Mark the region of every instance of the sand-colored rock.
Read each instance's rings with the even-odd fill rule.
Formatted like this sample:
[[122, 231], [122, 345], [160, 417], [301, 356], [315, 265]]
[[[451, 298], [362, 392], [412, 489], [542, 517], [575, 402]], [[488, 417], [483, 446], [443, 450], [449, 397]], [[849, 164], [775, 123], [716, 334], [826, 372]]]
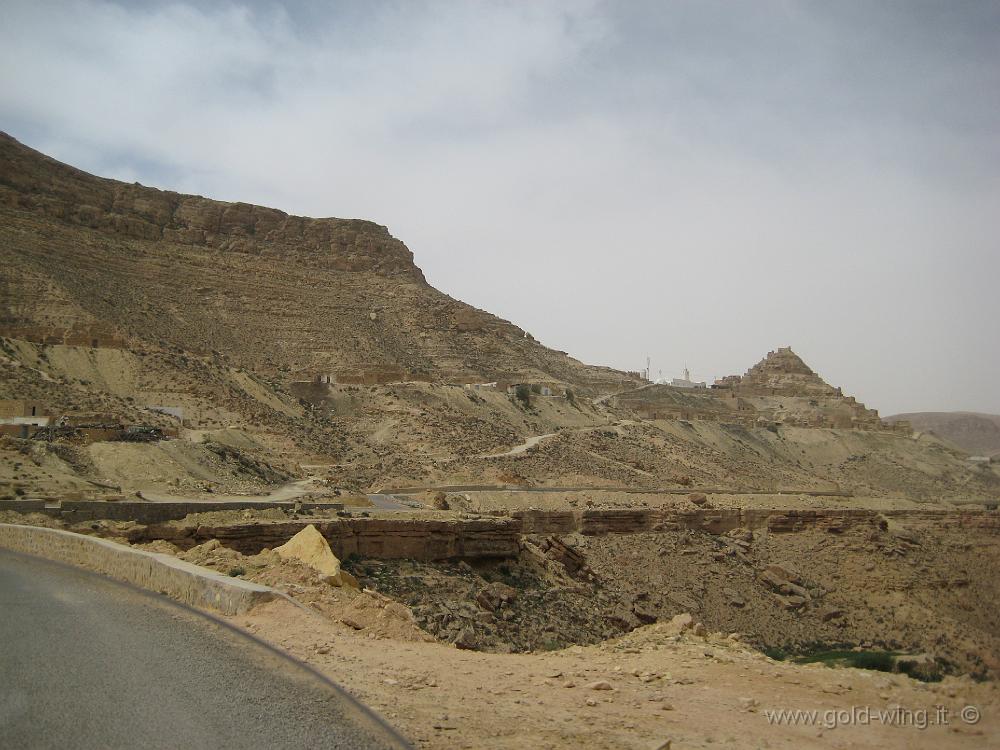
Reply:
[[331, 585], [357, 587], [357, 581], [348, 573], [342, 570], [340, 562], [331, 550], [326, 540], [319, 532], [314, 525], [310, 524], [303, 529], [287, 542], [273, 550], [283, 559], [293, 559], [301, 561], [318, 571]]

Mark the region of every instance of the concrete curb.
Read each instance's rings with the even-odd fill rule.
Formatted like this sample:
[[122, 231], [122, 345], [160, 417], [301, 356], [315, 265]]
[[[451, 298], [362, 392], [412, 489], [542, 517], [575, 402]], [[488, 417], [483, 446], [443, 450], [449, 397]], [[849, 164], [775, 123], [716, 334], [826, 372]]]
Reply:
[[240, 614], [261, 603], [284, 597], [278, 592], [265, 586], [222, 575], [167, 555], [138, 550], [110, 541], [62, 530], [22, 525], [0, 524], [0, 547], [56, 561], [80, 566], [143, 588], [161, 593], [194, 607], [205, 608], [227, 615]]

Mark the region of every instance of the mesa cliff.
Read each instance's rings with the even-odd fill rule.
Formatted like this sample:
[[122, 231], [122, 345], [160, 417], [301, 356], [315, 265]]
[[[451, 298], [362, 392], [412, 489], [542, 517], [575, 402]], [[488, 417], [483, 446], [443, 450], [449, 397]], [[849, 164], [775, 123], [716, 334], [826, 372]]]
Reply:
[[241, 203], [228, 203], [95, 177], [43, 155], [0, 133], [0, 335], [37, 342], [97, 346], [148, 345], [199, 353], [222, 352], [237, 366], [290, 381], [341, 373], [357, 379], [434, 380], [468, 382], [515, 378], [573, 383], [577, 387], [629, 381], [625, 374], [587, 366], [543, 346], [515, 325], [442, 294], [427, 284], [410, 251], [384, 227], [366, 220], [293, 217], [278, 210]]

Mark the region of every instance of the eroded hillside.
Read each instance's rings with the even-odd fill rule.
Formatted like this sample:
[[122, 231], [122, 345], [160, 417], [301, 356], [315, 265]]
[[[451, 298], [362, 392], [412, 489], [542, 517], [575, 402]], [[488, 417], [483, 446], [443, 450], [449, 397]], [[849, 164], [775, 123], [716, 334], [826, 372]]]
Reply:
[[[708, 390], [646, 385], [637, 375], [586, 365], [541, 345], [519, 328], [440, 293], [426, 283], [410, 252], [384, 228], [368, 221], [302, 218], [247, 204], [225, 203], [94, 177], [37, 153], [5, 135], [0, 138], [0, 328], [4, 379], [0, 397], [36, 403], [49, 415], [93, 414], [126, 424], [145, 423], [178, 430], [178, 436], [199, 442], [225, 432], [236, 449], [292, 475], [318, 474], [332, 484], [354, 489], [459, 484], [658, 488], [709, 487], [733, 491], [820, 490], [958, 498], [995, 497], [997, 474], [991, 466], [970, 466], [949, 447], [885, 425], [875, 412], [826, 383], [789, 349], [778, 349], [749, 371]], [[166, 407], [176, 418], [149, 409]]]
[[405, 245], [383, 227], [364, 220], [298, 218], [273, 209], [183, 195], [95, 177], [41, 155], [4, 134], [0, 136], [0, 280], [0, 335], [42, 342], [106, 346], [154, 346], [199, 354], [224, 353], [239, 367], [288, 379], [308, 380], [319, 374], [365, 379], [491, 381], [501, 378], [565, 381], [582, 387], [627, 381], [625, 374], [587, 366], [539, 344], [518, 327], [430, 288]]

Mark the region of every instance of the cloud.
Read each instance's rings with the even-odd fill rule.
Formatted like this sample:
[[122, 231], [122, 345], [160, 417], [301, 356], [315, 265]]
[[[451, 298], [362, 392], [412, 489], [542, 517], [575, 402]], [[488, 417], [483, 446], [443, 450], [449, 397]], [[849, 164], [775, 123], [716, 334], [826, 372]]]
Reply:
[[1000, 399], [990, 379], [1000, 365], [1000, 353], [978, 331], [1000, 316], [994, 218], [1000, 205], [998, 119], [998, 12], [992, 4], [730, 3], [403, 3], [144, 3], [72, 2], [44, 6], [9, 2], [0, 36], [0, 112], [5, 128], [31, 145], [88, 171], [223, 199], [252, 201], [311, 215], [361, 216], [384, 223], [411, 247], [431, 282], [453, 295], [516, 321], [548, 343], [589, 361], [636, 369], [648, 355], [669, 375], [686, 364], [703, 379], [744, 369], [776, 345], [793, 344], [825, 377], [886, 411], [969, 408], [1000, 412]]

